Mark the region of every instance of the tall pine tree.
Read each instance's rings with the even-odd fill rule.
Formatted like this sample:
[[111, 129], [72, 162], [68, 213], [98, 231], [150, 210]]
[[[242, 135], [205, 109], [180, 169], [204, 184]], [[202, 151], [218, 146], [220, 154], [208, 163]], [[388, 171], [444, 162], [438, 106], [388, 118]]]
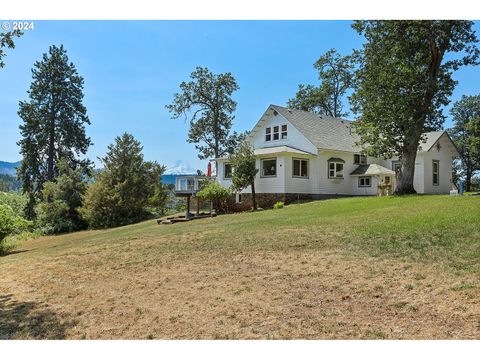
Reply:
[[51, 46], [48, 53], [43, 54], [42, 60], [35, 63], [32, 72], [33, 81], [28, 92], [29, 99], [25, 101], [20, 101], [18, 114], [23, 121], [20, 127], [22, 138], [18, 143], [23, 159], [22, 164], [18, 170], [18, 175], [23, 184], [23, 192], [27, 194], [29, 200], [26, 211], [29, 218], [34, 218], [34, 205], [41, 196], [41, 191], [45, 182], [54, 180], [58, 174], [57, 162], [62, 159], [73, 169], [79, 166], [88, 172], [90, 161], [79, 158], [86, 153], [91, 143], [90, 139], [86, 136], [85, 125], [90, 123], [83, 101], [83, 88], [84, 80], [78, 73], [73, 63], [69, 62], [66, 51], [62, 46]]

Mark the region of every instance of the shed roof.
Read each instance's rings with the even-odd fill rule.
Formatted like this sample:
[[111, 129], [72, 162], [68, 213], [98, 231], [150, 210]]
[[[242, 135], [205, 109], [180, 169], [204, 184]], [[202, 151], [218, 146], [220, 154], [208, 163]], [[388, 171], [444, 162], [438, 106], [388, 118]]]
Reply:
[[394, 171], [377, 164], [369, 164], [365, 165], [360, 165], [349, 175], [354, 176], [367, 176], [384, 174], [389, 175], [395, 175]]

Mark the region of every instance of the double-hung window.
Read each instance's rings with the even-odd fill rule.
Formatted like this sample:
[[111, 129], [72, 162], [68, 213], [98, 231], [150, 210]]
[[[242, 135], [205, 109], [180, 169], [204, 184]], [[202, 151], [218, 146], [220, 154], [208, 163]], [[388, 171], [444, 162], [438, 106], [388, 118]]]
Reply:
[[294, 157], [293, 162], [293, 166], [292, 175], [293, 177], [308, 178], [308, 171], [309, 161], [306, 159], [295, 159]]
[[283, 140], [287, 139], [287, 125], [282, 125], [281, 128], [281, 139]]
[[432, 170], [433, 184], [434, 186], [438, 186], [439, 184], [439, 161], [437, 160], [433, 160], [432, 167], [433, 165]]
[[269, 127], [267, 127], [265, 133], [265, 141], [271, 141], [271, 128]]
[[273, 129], [273, 140], [279, 140], [279, 126], [274, 126]]
[[328, 178], [335, 179], [341, 179], [343, 178], [344, 166], [344, 160], [337, 158], [331, 158], [328, 162]]

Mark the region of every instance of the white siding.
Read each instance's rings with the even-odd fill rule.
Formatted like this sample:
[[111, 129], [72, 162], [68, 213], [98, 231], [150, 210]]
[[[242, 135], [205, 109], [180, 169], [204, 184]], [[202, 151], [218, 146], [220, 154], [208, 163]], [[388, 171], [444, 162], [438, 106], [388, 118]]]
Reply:
[[[256, 168], [259, 169], [255, 181], [255, 189], [257, 193], [285, 193], [285, 178], [286, 156], [267, 155], [256, 159]], [[276, 177], [261, 177], [261, 159], [269, 159], [272, 158], [277, 158], [277, 173]], [[218, 174], [217, 179], [222, 186], [226, 187], [230, 187], [232, 184], [231, 180], [224, 179], [224, 163], [229, 162], [223, 158], [218, 161]], [[244, 193], [250, 193], [251, 191], [250, 187], [248, 187], [241, 192]]]
[[[414, 181], [414, 188], [416, 192], [420, 194], [424, 193], [424, 157], [422, 153], [418, 153], [415, 160]], [[391, 159], [385, 160], [385, 167], [394, 171], [392, 163], [395, 161], [398, 161], [398, 156]]]
[[[250, 141], [254, 148], [261, 148], [279, 146], [288, 146], [311, 153], [316, 154], [317, 150], [315, 146], [289, 122], [283, 117], [279, 115], [274, 116], [265, 117], [256, 129]], [[265, 141], [265, 130], [268, 126], [272, 128], [272, 138], [273, 136], [273, 126], [279, 126], [287, 124], [287, 139], [283, 139], [269, 141]]]
[[[448, 144], [445, 142], [450, 141], [445, 137], [441, 137], [439, 141], [441, 147], [439, 152], [436, 146], [433, 146], [428, 152], [422, 153], [424, 158], [424, 175], [423, 179], [424, 183], [424, 193], [447, 193], [451, 190], [452, 184], [451, 180], [452, 178], [452, 161], [453, 163], [452, 155], [448, 149]], [[433, 183], [433, 160], [439, 160], [439, 185], [434, 187]]]

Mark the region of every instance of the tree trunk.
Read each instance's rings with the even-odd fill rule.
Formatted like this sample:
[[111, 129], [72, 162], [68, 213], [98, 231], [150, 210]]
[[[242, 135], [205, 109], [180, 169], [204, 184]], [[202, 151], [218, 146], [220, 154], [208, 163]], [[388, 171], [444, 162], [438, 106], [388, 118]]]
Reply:
[[472, 172], [472, 168], [470, 163], [467, 163], [466, 176], [465, 187], [465, 191], [470, 192], [471, 190], [471, 184]]
[[401, 167], [396, 184], [396, 188], [394, 194], [399, 195], [416, 194], [413, 184], [415, 167], [416, 149], [413, 151], [409, 151], [402, 156], [400, 160]]
[[255, 185], [253, 181], [251, 185], [252, 196], [252, 200], [253, 210], [257, 210], [256, 196], [255, 193]]

